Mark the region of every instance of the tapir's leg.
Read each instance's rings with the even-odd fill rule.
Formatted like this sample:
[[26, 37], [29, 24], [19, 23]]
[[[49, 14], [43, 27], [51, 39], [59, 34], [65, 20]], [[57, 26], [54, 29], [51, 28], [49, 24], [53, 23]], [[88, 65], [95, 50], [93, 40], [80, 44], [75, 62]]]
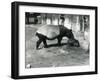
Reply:
[[43, 40], [39, 39], [36, 44], [36, 48], [37, 50], [39, 46]]
[[61, 44], [62, 37], [58, 37], [57, 40], [58, 38], [58, 45], [62, 45]]
[[46, 37], [45, 36], [38, 33], [36, 33], [36, 35], [39, 39], [36, 44], [36, 49], [38, 49], [38, 48], [41, 43], [42, 41], [46, 47], [47, 44], [46, 43]]
[[43, 43], [45, 48], [47, 48], [47, 43], [45, 39], [44, 38]]

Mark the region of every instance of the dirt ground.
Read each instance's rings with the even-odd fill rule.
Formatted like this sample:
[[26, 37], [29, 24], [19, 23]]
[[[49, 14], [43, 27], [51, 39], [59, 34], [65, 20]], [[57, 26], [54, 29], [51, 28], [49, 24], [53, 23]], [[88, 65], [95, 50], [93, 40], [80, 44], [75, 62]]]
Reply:
[[[47, 42], [48, 46], [49, 44], [49, 48], [43, 48], [43, 44], [41, 42], [40, 48], [41, 48], [40, 50], [36, 50], [36, 41], [38, 40], [35, 35], [35, 33], [38, 27], [40, 27], [43, 25], [26, 25], [25, 30], [25, 51], [26, 55], [25, 60], [26, 63], [25, 64], [26, 66], [24, 67], [29, 68], [33, 68], [48, 67], [56, 67], [71, 66], [77, 66], [88, 65], [89, 63], [89, 53], [85, 51], [82, 47], [70, 47], [66, 45], [67, 40], [64, 38], [62, 41], [62, 46], [57, 46], [57, 41], [56, 39], [51, 41], [52, 40], [48, 41]], [[75, 34], [76, 37], [76, 39], [77, 37], [82, 44], [82, 40], [83, 36], [79, 34]]]

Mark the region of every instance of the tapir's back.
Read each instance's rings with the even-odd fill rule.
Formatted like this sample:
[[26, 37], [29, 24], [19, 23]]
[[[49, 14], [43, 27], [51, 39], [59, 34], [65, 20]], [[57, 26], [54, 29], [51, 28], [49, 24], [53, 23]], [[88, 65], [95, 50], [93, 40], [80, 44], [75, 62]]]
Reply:
[[58, 25], [45, 25], [41, 27], [37, 30], [37, 33], [39, 33], [47, 37], [52, 39], [53, 38], [59, 35], [60, 34], [60, 30]]

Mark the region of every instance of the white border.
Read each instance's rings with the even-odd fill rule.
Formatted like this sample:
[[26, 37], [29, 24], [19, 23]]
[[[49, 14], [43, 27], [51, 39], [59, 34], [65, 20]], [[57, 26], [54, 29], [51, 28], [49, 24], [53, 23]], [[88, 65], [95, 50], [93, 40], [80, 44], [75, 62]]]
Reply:
[[[31, 6], [19, 6], [19, 74], [20, 76], [27, 75], [33, 75], [46, 74], [61, 73], [69, 73], [80, 72], [95, 71], [95, 30], [94, 32], [95, 28], [95, 14], [94, 10], [77, 9], [65, 8], [61, 8], [47, 7]], [[90, 54], [90, 65], [84, 66], [75, 66], [61, 67], [57, 67], [53, 68], [55, 67], [47, 68], [36, 68], [26, 69], [25, 66], [25, 12], [33, 12], [48, 13], [57, 13], [61, 14], [59, 13], [66, 14], [76, 14], [80, 15], [78, 14], [85, 15], [83, 14], [88, 15], [90, 15], [90, 51], [91, 49]]]

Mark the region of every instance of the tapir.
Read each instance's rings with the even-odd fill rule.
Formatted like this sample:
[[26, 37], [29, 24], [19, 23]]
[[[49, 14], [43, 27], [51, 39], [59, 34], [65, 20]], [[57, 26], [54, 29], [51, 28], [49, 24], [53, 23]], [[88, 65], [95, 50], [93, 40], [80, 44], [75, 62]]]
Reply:
[[[39, 29], [37, 29], [37, 31], [36, 31], [36, 35], [40, 39], [36, 42], [36, 49], [38, 49], [38, 48], [42, 41], [44, 45], [44, 48], [48, 47], [46, 40], [54, 40], [54, 39], [57, 39], [58, 40], [58, 45], [61, 45], [61, 41], [63, 37], [67, 37], [68, 39], [75, 40], [74, 36], [71, 29], [69, 29], [66, 27], [62, 25], [45, 25], [39, 28]], [[74, 43], [75, 42], [75, 43], [80, 43], [78, 41], [77, 42], [75, 41], [71, 43]], [[76, 46], [80, 46], [78, 44], [75, 44]], [[69, 41], [70, 41], [70, 40]], [[74, 44], [73, 44], [74, 45]]]

